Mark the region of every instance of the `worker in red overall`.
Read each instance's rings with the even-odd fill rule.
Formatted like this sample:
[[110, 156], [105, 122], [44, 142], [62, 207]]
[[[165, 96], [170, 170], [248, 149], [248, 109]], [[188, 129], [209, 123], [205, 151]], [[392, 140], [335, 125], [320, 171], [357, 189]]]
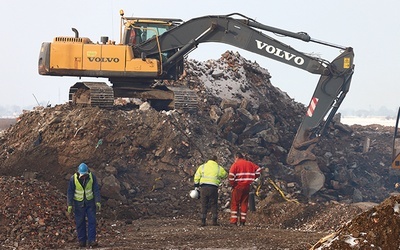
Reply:
[[243, 154], [238, 151], [235, 155], [235, 161], [232, 165], [229, 172], [229, 182], [232, 187], [231, 202], [231, 212], [230, 223], [236, 226], [239, 220], [241, 226], [245, 225], [248, 208], [248, 203], [250, 190], [250, 186], [254, 180], [260, 176], [261, 172], [261, 168], [252, 162], [248, 160], [244, 159]]

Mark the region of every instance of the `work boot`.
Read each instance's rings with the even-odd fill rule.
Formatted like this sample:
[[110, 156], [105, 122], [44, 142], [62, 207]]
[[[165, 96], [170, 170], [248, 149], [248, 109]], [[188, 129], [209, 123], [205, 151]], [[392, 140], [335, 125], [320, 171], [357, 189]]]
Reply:
[[218, 214], [213, 214], [212, 217], [212, 225], [215, 226], [219, 226], [218, 221], [217, 223], [218, 219]]
[[98, 246], [98, 243], [95, 241], [91, 242], [88, 243], [90, 244], [88, 244], [90, 248], [93, 248]]
[[86, 242], [79, 242], [79, 247], [86, 247]]
[[245, 222], [240, 222], [240, 226], [245, 226]]
[[201, 225], [202, 227], [206, 226], [206, 219], [201, 219]]
[[217, 223], [217, 219], [213, 219], [212, 224], [214, 226], [219, 226], [218, 221]]

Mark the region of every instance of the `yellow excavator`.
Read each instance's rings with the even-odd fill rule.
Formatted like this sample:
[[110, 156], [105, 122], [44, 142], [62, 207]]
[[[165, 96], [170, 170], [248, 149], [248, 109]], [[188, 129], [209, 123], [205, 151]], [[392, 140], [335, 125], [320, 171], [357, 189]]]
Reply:
[[[85, 104], [111, 108], [116, 97], [139, 98], [149, 101], [153, 107], [190, 109], [197, 105], [197, 97], [195, 92], [184, 88], [172, 87], [164, 83], [170, 80], [177, 80], [184, 73], [184, 61], [188, 53], [197, 48], [199, 44], [209, 42], [225, 43], [321, 76], [305, 115], [295, 137], [287, 158], [287, 164], [294, 166], [301, 178], [304, 192], [307, 196], [311, 196], [323, 186], [325, 179], [317, 164], [315, 155], [311, 152], [329, 124], [349, 90], [351, 80], [354, 70], [354, 53], [352, 47], [345, 47], [314, 39], [304, 32], [296, 33], [265, 25], [238, 13], [205, 16], [191, 19], [185, 22], [179, 19], [169, 18], [126, 17], [121, 9], [120, 42], [111, 41], [106, 37], [102, 37], [100, 42], [93, 42], [88, 38], [79, 36], [79, 32], [73, 27], [74, 37], [55, 37], [52, 42], [42, 42], [39, 58], [38, 69], [40, 75], [108, 78], [112, 87], [103, 82], [78, 82], [71, 87], [69, 100], [74, 104]], [[331, 62], [299, 51], [269, 36], [265, 32], [289, 37], [307, 42], [311, 42], [339, 49], [339, 55]]]

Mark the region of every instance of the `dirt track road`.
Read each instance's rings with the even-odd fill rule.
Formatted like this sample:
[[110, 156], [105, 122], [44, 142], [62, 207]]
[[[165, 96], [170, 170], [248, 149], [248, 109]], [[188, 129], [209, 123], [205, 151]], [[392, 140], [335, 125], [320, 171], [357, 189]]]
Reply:
[[[243, 227], [234, 227], [229, 225], [228, 221], [222, 221], [220, 226], [213, 226], [199, 227], [199, 220], [183, 218], [172, 218], [168, 219], [146, 219], [134, 221], [132, 224], [126, 224], [122, 226], [115, 226], [116, 230], [120, 232], [118, 236], [107, 236], [107, 232], [100, 232], [98, 237], [99, 243], [99, 249], [272, 249], [277, 250], [281, 249], [300, 250], [308, 249], [328, 233], [317, 233], [287, 230], [269, 229], [267, 225], [259, 223], [250, 223]], [[69, 249], [75, 249], [76, 244], [71, 244]]]

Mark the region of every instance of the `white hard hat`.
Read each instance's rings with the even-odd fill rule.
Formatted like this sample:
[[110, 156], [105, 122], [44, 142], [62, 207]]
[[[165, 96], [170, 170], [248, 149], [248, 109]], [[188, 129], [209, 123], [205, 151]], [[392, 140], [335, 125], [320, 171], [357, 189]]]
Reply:
[[190, 193], [190, 197], [194, 199], [198, 199], [200, 197], [200, 193], [198, 189], [193, 189], [195, 190], [191, 190]]

